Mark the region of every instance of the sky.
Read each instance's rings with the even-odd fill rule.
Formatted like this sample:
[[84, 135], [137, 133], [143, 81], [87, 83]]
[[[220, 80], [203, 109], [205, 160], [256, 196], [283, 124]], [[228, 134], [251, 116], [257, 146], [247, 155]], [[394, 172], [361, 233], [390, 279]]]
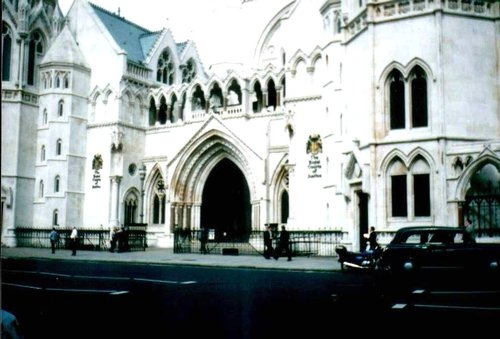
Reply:
[[[210, 46], [203, 45], [208, 32], [214, 32], [215, 26], [225, 24], [219, 19], [214, 19], [219, 17], [221, 12], [240, 8], [242, 1], [238, 0], [131, 0], [91, 0], [90, 2], [95, 4], [113, 13], [118, 13], [118, 7], [122, 17], [151, 31], [156, 31], [166, 28], [170, 29], [176, 42], [181, 42], [189, 39], [195, 42], [202, 58], [213, 59], [211, 55]], [[59, 0], [59, 6], [65, 16], [74, 0]]]

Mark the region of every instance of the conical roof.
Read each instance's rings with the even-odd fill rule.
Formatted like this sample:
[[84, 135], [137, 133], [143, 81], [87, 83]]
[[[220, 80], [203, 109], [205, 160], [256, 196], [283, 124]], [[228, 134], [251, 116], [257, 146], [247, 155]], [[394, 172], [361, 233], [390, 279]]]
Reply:
[[83, 55], [74, 38], [69, 29], [68, 25], [64, 25], [63, 29], [55, 39], [46, 54], [42, 60], [41, 65], [50, 63], [67, 64], [77, 65], [82, 66], [86, 68], [90, 68]]

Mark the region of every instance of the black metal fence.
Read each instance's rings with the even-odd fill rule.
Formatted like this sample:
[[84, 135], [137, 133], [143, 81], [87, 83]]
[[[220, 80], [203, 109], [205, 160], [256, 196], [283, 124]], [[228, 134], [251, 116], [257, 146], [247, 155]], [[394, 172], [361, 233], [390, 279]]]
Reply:
[[[290, 245], [293, 256], [336, 256], [335, 247], [340, 244], [343, 236], [343, 231], [289, 231], [290, 235]], [[247, 241], [243, 242], [230, 239], [216, 239], [213, 230], [209, 230], [209, 235], [206, 247], [207, 253], [214, 254], [224, 254], [263, 255], [264, 247], [263, 231], [251, 231]], [[179, 229], [174, 232], [174, 253], [200, 253], [202, 245], [200, 240], [201, 230], [195, 230]], [[279, 235], [277, 231], [273, 237], [273, 247], [276, 248], [278, 244], [277, 241]]]
[[[78, 232], [77, 249], [82, 250], [93, 250], [98, 251], [109, 250], [110, 246], [110, 230], [102, 229], [80, 228]], [[17, 247], [24, 247], [47, 248], [51, 247], [49, 235], [53, 228], [16, 227], [15, 231]], [[146, 232], [145, 227], [131, 226], [125, 230], [123, 245], [121, 249], [124, 251], [130, 251], [145, 250], [147, 246], [146, 239]], [[57, 246], [60, 249], [70, 249], [70, 239], [71, 229], [56, 229], [60, 235], [60, 239]]]

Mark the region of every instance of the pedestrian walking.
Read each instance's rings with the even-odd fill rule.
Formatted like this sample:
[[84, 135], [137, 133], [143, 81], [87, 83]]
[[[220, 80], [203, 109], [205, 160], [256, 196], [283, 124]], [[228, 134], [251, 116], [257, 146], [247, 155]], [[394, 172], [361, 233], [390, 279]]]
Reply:
[[266, 231], [264, 231], [264, 256], [266, 259], [270, 259], [273, 253], [273, 249], [272, 240], [273, 240], [272, 235], [272, 227], [269, 225], [268, 224]]
[[280, 233], [278, 246], [274, 256], [274, 260], [278, 260], [284, 250], [288, 258], [288, 261], [292, 261], [291, 260], [290, 237], [289, 233], [284, 225], [281, 226], [281, 231]]
[[111, 230], [110, 239], [111, 237], [110, 244], [110, 252], [114, 252], [115, 249], [117, 244], [118, 238], [118, 231], [117, 227], [113, 227]]
[[70, 235], [70, 247], [72, 251], [72, 256], [76, 256], [77, 245], [78, 237], [78, 232], [75, 226], [74, 226]]
[[52, 254], [55, 254], [56, 247], [58, 244], [60, 237], [60, 236], [54, 226], [49, 236], [51, 247]]
[[203, 254], [207, 254], [208, 252], [206, 246], [208, 239], [208, 229], [204, 227], [202, 229], [201, 227], [199, 239], [200, 241], [200, 253]]

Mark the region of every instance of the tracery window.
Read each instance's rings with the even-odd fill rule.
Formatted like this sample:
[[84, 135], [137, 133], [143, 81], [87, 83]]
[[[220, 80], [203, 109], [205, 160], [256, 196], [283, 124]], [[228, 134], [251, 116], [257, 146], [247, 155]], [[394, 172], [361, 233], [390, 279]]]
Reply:
[[58, 217], [59, 217], [59, 213], [57, 209], [56, 208], [53, 212], [53, 226], [57, 226], [59, 222]]
[[43, 145], [42, 144], [41, 149], [40, 159], [43, 163], [46, 159], [46, 150], [45, 145]]
[[395, 69], [389, 75], [387, 81], [388, 105], [390, 125], [390, 130], [404, 129], [408, 126], [411, 128], [428, 127], [428, 89], [427, 76], [423, 68], [417, 65], [410, 71], [408, 79], [405, 79], [400, 71]]
[[388, 192], [390, 192], [390, 204], [391, 211], [390, 215], [393, 217], [404, 217], [409, 219], [413, 219], [417, 217], [427, 217], [431, 216], [430, 172], [430, 168], [428, 164], [420, 155], [412, 164], [409, 170], [402, 161], [398, 159], [394, 161], [389, 170]]
[[42, 180], [40, 180], [39, 185], [39, 198], [43, 198], [44, 196], [44, 181]]
[[185, 83], [190, 83], [196, 76], [196, 64], [193, 59], [189, 59], [185, 65], [181, 65], [182, 71], [182, 82]]
[[253, 113], [257, 113], [261, 112], [263, 105], [263, 95], [261, 87], [260, 82], [257, 81], [254, 86], [253, 91], [254, 92], [251, 97], [252, 107]]
[[12, 34], [9, 26], [3, 21], [2, 34], [2, 81], [10, 81], [11, 64], [12, 42]]
[[157, 81], [164, 83], [168, 85], [173, 85], [174, 81], [175, 70], [174, 63], [172, 56], [168, 49], [162, 52], [158, 60], [157, 69]]
[[34, 85], [35, 81], [36, 73], [36, 67], [41, 59], [44, 52], [44, 45], [43, 38], [40, 32], [36, 31], [32, 35], [29, 43], [28, 60], [28, 68], [27, 81], [28, 85]]

